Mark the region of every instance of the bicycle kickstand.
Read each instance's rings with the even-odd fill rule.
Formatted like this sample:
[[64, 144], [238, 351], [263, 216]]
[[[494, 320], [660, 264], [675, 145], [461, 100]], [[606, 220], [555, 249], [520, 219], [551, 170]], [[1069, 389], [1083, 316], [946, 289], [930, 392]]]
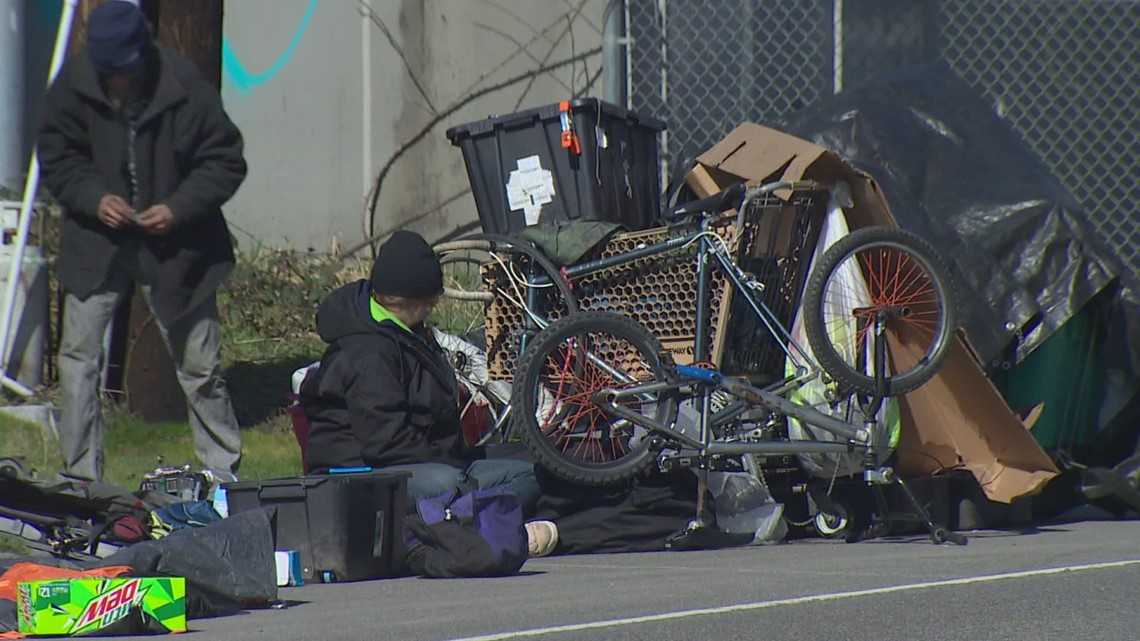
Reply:
[[865, 466], [865, 480], [874, 485], [873, 491], [877, 505], [881, 514], [879, 522], [872, 525], [862, 538], [871, 538], [886, 530], [886, 522], [890, 519], [888, 506], [882, 492], [882, 484], [896, 485], [902, 490], [917, 516], [921, 519], [929, 531], [931, 540], [937, 544], [949, 542], [959, 545], [966, 545], [968, 541], [967, 537], [935, 523], [905, 481], [889, 467], [878, 467], [878, 447], [884, 444], [879, 439], [879, 428], [876, 417], [888, 392], [886, 382], [886, 343], [883, 323], [884, 319], [880, 317], [875, 320], [873, 353], [874, 359], [875, 394], [863, 408], [866, 418], [868, 431], [873, 435], [871, 444], [866, 453]]
[[942, 526], [935, 524], [927, 512], [904, 480], [892, 473], [891, 482], [901, 488], [908, 499], [917, 515], [921, 518], [930, 533], [931, 540], [937, 544], [948, 542], [963, 546], [968, 543], [967, 537]]

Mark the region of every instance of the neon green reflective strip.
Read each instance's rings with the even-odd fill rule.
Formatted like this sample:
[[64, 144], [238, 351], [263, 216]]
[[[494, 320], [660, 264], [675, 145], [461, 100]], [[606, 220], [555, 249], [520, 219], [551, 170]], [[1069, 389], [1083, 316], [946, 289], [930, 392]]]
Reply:
[[402, 329], [410, 333], [414, 332], [403, 322], [374, 299], [369, 296], [370, 306], [370, 311], [372, 319], [379, 323], [387, 320], [392, 322]]

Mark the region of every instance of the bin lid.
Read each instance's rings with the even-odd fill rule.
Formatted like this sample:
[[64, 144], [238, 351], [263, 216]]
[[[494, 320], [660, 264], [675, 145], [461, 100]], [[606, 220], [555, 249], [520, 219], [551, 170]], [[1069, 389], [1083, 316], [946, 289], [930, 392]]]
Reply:
[[[559, 102], [506, 115], [492, 115], [482, 120], [454, 126], [446, 130], [445, 135], [454, 144], [465, 138], [486, 134], [500, 128], [518, 127], [546, 120], [551, 120], [559, 118], [561, 111]], [[592, 112], [597, 120], [599, 114], [601, 119], [617, 119], [624, 120], [631, 125], [661, 132], [667, 128], [663, 121], [650, 117], [642, 116], [635, 112], [596, 98], [584, 98], [570, 101], [571, 113]]]

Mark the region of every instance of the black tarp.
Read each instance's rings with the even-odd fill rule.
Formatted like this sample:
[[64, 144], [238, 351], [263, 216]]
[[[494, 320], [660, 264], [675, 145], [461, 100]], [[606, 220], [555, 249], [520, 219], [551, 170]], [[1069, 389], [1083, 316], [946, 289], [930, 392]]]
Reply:
[[272, 508], [262, 508], [241, 512], [205, 527], [176, 530], [162, 539], [134, 544], [103, 560], [85, 564], [85, 569], [121, 565], [133, 567], [138, 576], [173, 576], [186, 578], [188, 617], [195, 618], [235, 612], [249, 605], [263, 605], [277, 600], [275, 544], [271, 522]]
[[942, 65], [889, 72], [804, 109], [771, 126], [835, 151], [878, 180], [900, 226], [918, 233], [935, 245], [951, 265], [959, 296], [960, 322], [983, 361], [992, 368], [1017, 363], [1103, 289], [1120, 284], [1105, 351], [1109, 365], [1132, 372], [1140, 371], [1140, 289], [1136, 275], [1125, 273], [1084, 210], [1006, 120], [968, 84]]

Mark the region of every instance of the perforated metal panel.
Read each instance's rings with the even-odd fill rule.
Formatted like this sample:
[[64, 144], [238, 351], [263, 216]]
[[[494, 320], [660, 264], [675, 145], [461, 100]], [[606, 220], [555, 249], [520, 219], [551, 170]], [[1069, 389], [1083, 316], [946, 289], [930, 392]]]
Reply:
[[[584, 277], [574, 284], [582, 310], [617, 312], [632, 317], [657, 337], [678, 363], [692, 363], [696, 332], [697, 270], [694, 245], [690, 250], [681, 250], [646, 258]], [[490, 377], [495, 380], [511, 380], [518, 365], [519, 332], [525, 328], [525, 314], [505, 296], [500, 294], [487, 306], [486, 329]], [[672, 235], [680, 235], [683, 231], [659, 228], [646, 231], [618, 234], [611, 238], [596, 257], [607, 257], [630, 252], [638, 248], [666, 240]], [[727, 305], [724, 294], [727, 289], [727, 279], [718, 271], [710, 279], [711, 314], [709, 324], [709, 345], [717, 346]], [[492, 292], [509, 291], [508, 276], [500, 265], [488, 265], [484, 281]], [[564, 308], [555, 297], [544, 295], [539, 304], [552, 320], [564, 314]], [[731, 247], [735, 234], [735, 227], [725, 225], [717, 232]]]

